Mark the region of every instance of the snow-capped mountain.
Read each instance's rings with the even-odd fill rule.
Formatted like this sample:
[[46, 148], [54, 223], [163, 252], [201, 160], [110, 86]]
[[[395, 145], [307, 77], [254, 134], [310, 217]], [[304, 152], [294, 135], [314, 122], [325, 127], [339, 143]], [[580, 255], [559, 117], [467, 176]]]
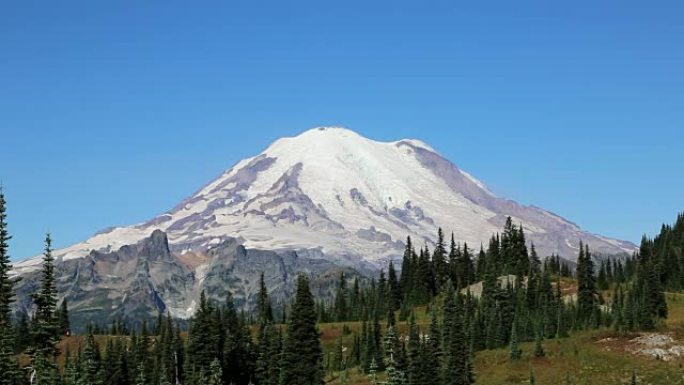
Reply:
[[[525, 206], [494, 196], [482, 183], [441, 156], [430, 146], [418, 140], [401, 140], [394, 142], [373, 141], [345, 128], [322, 127], [309, 130], [295, 137], [279, 139], [259, 155], [241, 161], [171, 210], [145, 223], [106, 230], [83, 242], [55, 252], [63, 260], [83, 258], [92, 251], [111, 252], [149, 237], [154, 230], [163, 230], [167, 235], [171, 250], [179, 254], [205, 251], [229, 238], [235, 238], [246, 247], [263, 250], [316, 250], [325, 258], [376, 263], [402, 254], [405, 238], [410, 235], [417, 244], [433, 242], [438, 227], [455, 234], [456, 239], [477, 248], [502, 227], [507, 215], [524, 226], [529, 240], [534, 242], [541, 255], [556, 253], [573, 260], [581, 239], [599, 253], [630, 253], [636, 249], [633, 244], [588, 233], [560, 216], [536, 207]], [[37, 257], [15, 264], [16, 272], [21, 274], [38, 268], [41, 260]]]

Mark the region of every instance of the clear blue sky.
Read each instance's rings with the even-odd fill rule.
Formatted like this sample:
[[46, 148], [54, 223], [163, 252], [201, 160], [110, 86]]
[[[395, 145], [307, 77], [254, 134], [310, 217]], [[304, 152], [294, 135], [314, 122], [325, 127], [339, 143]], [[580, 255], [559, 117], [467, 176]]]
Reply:
[[41, 2], [24, 0], [4, 2], [0, 16], [0, 173], [9, 203], [12, 256], [17, 259], [41, 252], [43, 233], [51, 230], [58, 248], [82, 240], [103, 227], [140, 222], [166, 210], [242, 158], [256, 154], [278, 137], [292, 135], [317, 125], [344, 125], [374, 139], [420, 138], [489, 185], [496, 194], [552, 210], [595, 232], [637, 242], [644, 232], [652, 234], [684, 208], [684, 157], [684, 4], [680, 1], [466, 2], [365, 2], [226, 1], [216, 2], [126, 1]]

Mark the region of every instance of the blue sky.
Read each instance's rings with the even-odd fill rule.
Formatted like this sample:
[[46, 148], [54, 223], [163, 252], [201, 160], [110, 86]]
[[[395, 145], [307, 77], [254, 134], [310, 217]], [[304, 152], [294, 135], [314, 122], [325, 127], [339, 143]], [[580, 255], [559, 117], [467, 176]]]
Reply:
[[74, 243], [107, 226], [135, 223], [165, 211], [242, 158], [256, 154], [278, 137], [289, 136], [318, 125], [343, 125], [374, 139], [420, 138], [484, 182], [499, 195], [552, 210], [594, 232], [637, 242], [644, 232], [651, 234], [683, 208], [684, 175], [681, 170], [684, 136], [684, 6], [681, 1], [467, 2], [285, 2], [63, 1], [57, 2], [6, 1], [0, 14], [0, 173], [9, 204], [12, 257], [17, 259], [41, 252], [43, 233], [51, 231], [58, 247]]

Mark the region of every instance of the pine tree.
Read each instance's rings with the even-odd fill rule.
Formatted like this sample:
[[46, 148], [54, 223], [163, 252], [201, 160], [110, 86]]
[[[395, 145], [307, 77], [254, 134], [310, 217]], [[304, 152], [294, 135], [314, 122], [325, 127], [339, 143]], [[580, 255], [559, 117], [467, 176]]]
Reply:
[[378, 366], [374, 358], [372, 360], [369, 367], [369, 376], [371, 379], [371, 385], [379, 385], [379, 383], [377, 379], [377, 376]]
[[273, 322], [273, 312], [268, 290], [265, 284], [263, 271], [260, 276], [260, 288], [257, 300], [257, 308], [259, 319], [260, 324], [262, 325], [268, 322]]
[[59, 327], [59, 332], [65, 335], [70, 333], [70, 326], [68, 306], [66, 297], [62, 300], [59, 311], [57, 313], [57, 320]]
[[522, 350], [519, 345], [517, 328], [517, 324], [514, 320], [511, 330], [510, 345], [510, 361], [517, 361], [521, 359], [522, 355]]
[[545, 352], [542, 344], [543, 338], [540, 331], [536, 333], [534, 348], [534, 357], [538, 358], [543, 357], [545, 356]]
[[387, 385], [406, 385], [406, 378], [405, 374], [398, 364], [396, 358], [398, 353], [397, 348], [401, 344], [396, 333], [394, 326], [389, 326], [386, 333], [385, 340], [385, 350], [387, 358], [386, 371], [388, 376]]
[[438, 232], [437, 241], [432, 257], [432, 265], [434, 269], [435, 285], [436, 288], [441, 288], [446, 282], [449, 278], [449, 266], [446, 260], [447, 255], [444, 237], [444, 234], [441, 228], [438, 228]]
[[282, 348], [282, 343], [280, 334], [273, 324], [267, 324], [263, 329], [259, 339], [259, 343], [257, 357], [255, 364], [255, 378], [259, 385], [278, 385], [280, 374], [280, 356]]
[[211, 363], [209, 369], [209, 374], [207, 380], [207, 385], [223, 385], [223, 375], [221, 366], [219, 361], [216, 357]]
[[577, 262], [577, 278], [578, 286], [577, 303], [578, 319], [585, 325], [587, 325], [592, 316], [596, 313], [597, 303], [597, 294], [593, 263], [591, 257], [588, 246], [585, 247], [580, 241], [580, 250]]
[[213, 359], [219, 356], [220, 343], [216, 334], [217, 326], [214, 307], [209, 303], [204, 292], [200, 293], [200, 303], [195, 315], [190, 324], [187, 348], [188, 352], [188, 358], [189, 372], [196, 374], [201, 370], [207, 371]]
[[486, 271], [488, 264], [487, 258], [486, 257], [486, 253], [482, 244], [481, 245], [476, 264], [476, 281], [483, 281], [485, 278]]
[[421, 358], [421, 348], [420, 333], [415, 321], [414, 315], [412, 313], [409, 320], [408, 358], [408, 385], [422, 385], [424, 380], [422, 373], [423, 364]]
[[[431, 313], [431, 322], [429, 328], [429, 334], [425, 345], [426, 355], [433, 362], [441, 362], [443, 354], [442, 347], [442, 332], [440, 329], [437, 318], [437, 313], [433, 310]], [[439, 378], [439, 366], [433, 365], [434, 373], [433, 371], [431, 378]]]
[[[147, 373], [146, 373], [144, 365], [141, 363], [139, 363], [136, 368], [135, 375], [135, 379], [134, 384], [137, 385], [149, 385], [149, 383], [147, 379]], [[203, 381], [199, 383], [197, 384], [201, 384], [205, 382]]]
[[11, 238], [7, 228], [6, 217], [6, 203], [2, 186], [0, 186], [0, 374], [0, 385], [9, 385], [14, 383], [19, 380], [19, 371], [17, 362], [14, 353], [16, 342], [13, 337], [15, 334], [12, 329], [11, 320], [11, 305], [14, 299], [14, 279], [10, 278], [9, 273], [12, 268], [8, 251], [9, 246], [8, 242]]
[[343, 271], [339, 278], [337, 291], [335, 299], [334, 308], [334, 317], [337, 322], [343, 322], [349, 320], [348, 294], [346, 277]]
[[65, 357], [64, 370], [63, 381], [64, 385], [78, 385], [79, 375], [79, 371], [75, 362], [67, 350], [65, 353]]
[[433, 267], [429, 257], [429, 252], [427, 249], [421, 249], [417, 262], [414, 280], [413, 297], [414, 295], [414, 304], [425, 304], [431, 299], [434, 292], [435, 281], [434, 276]]
[[8, 250], [9, 248], [8, 242], [11, 238], [8, 231], [7, 226], [6, 202], [2, 186], [0, 186], [0, 328], [8, 328], [11, 323], [11, 307], [14, 297], [14, 280], [10, 278], [9, 273], [12, 267]]
[[401, 273], [399, 286], [402, 293], [402, 300], [405, 302], [412, 302], [415, 294], [414, 289], [415, 265], [414, 261], [415, 257], [415, 251], [412, 244], [410, 235], [407, 239], [404, 253], [402, 261]]
[[316, 315], [314, 305], [314, 301], [309, 288], [309, 280], [303, 275], [299, 275], [297, 282], [296, 293], [290, 316], [284, 347], [282, 370], [282, 380], [281, 385], [322, 385], [324, 381], [324, 371], [322, 365], [322, 352], [319, 333], [316, 324]]
[[100, 356], [98, 348], [91, 329], [89, 331], [86, 337], [85, 346], [81, 360], [82, 366], [80, 383], [86, 385], [102, 385], [102, 378]]
[[387, 314], [387, 310], [389, 309], [388, 300], [389, 301], [387, 280], [383, 269], [381, 269], [377, 287], [377, 295], [374, 302], [374, 312], [378, 318]]
[[474, 267], [470, 252], [468, 248], [467, 244], [464, 243], [462, 252], [458, 253], [457, 260], [457, 275], [456, 288], [463, 288], [468, 286], [474, 281], [475, 277], [474, 271]]
[[[442, 375], [443, 383], [449, 385], [469, 385], [474, 383], [474, 376], [472, 368], [471, 352], [469, 346], [469, 339], [466, 333], [465, 310], [462, 296], [459, 294], [454, 295], [452, 286], [448, 284], [444, 307], [444, 330], [443, 332], [445, 356], [446, 360], [443, 374]], [[439, 362], [439, 360], [433, 358], [428, 364], [434, 366], [434, 362]]]
[[53, 361], [58, 352], [56, 345], [59, 339], [58, 334], [59, 326], [55, 317], [57, 294], [55, 285], [54, 264], [50, 235], [48, 234], [45, 240], [45, 250], [43, 260], [40, 290], [32, 295], [36, 308], [31, 331], [32, 345], [30, 350], [31, 356], [31, 363], [35, 378], [34, 384], [41, 385], [53, 384], [58, 376], [57, 368]]
[[244, 321], [244, 315], [240, 316], [237, 311], [233, 299], [231, 292], [227, 294], [226, 302], [222, 312], [223, 319], [221, 319], [221, 313], [217, 311], [215, 317], [214, 337], [218, 351], [217, 357], [223, 357], [223, 382], [227, 384], [233, 383], [239, 385], [245, 384], [250, 380], [252, 353], [253, 349], [249, 332]]
[[392, 261], [389, 262], [388, 273], [389, 301], [390, 309], [393, 311], [399, 310], [401, 306], [402, 294], [400, 284]]

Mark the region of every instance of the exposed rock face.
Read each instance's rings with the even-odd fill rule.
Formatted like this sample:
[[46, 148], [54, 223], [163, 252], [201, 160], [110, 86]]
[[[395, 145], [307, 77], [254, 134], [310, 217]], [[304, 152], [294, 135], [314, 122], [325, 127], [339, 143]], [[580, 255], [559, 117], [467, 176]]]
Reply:
[[[330, 279], [318, 279], [318, 290], [321, 295], [330, 295], [329, 285], [344, 271], [351, 275], [356, 274], [357, 270], [322, 259], [315, 251], [285, 251], [281, 252], [246, 249], [234, 239], [228, 239], [201, 254], [193, 254], [190, 261], [200, 264], [188, 263], [188, 259], [170, 252], [166, 233], [156, 229], [150, 236], [133, 245], [126, 245], [113, 252], [93, 251], [84, 258], [56, 261], [57, 288], [62, 298], [67, 298], [72, 322], [76, 325], [84, 325], [91, 321], [104, 324], [123, 316], [131, 320], [149, 318], [168, 311], [177, 318], [188, 318], [193, 314], [202, 289], [212, 300], [223, 301], [230, 290], [238, 306], [248, 309], [254, 306], [259, 288], [259, 277], [263, 272], [275, 306], [286, 303], [293, 291], [295, 278], [298, 272]], [[30, 311], [32, 304], [29, 294], [37, 289], [40, 278], [40, 271], [34, 271], [25, 275], [18, 285], [18, 310]], [[367, 268], [364, 273], [371, 274]]]

